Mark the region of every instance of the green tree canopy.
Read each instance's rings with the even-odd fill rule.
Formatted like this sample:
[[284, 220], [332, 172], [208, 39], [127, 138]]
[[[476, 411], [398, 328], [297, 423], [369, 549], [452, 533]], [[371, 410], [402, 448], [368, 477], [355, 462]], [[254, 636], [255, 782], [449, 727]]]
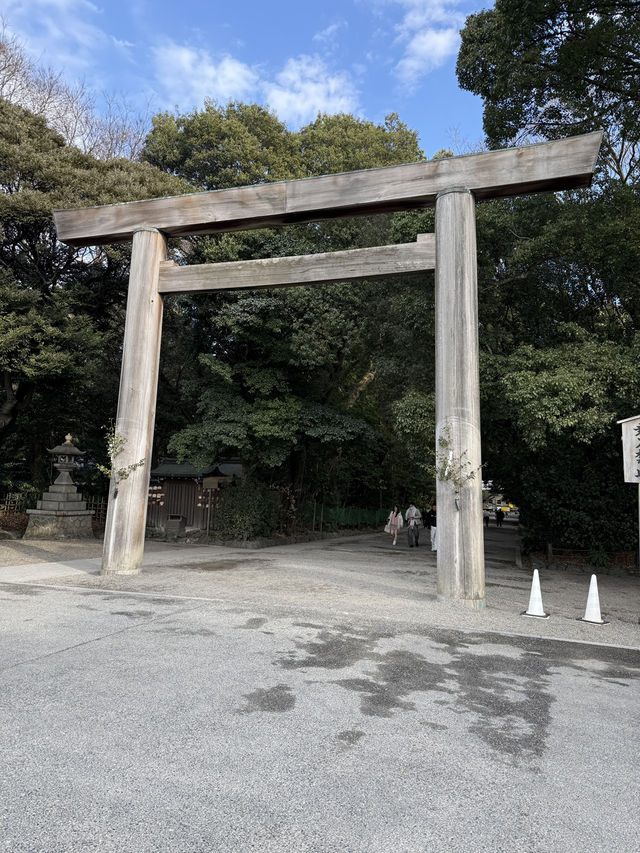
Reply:
[[286, 128], [272, 113], [260, 106], [234, 102], [222, 107], [208, 101], [203, 110], [195, 110], [190, 114], [175, 116], [167, 112], [155, 117], [142, 154], [142, 159], [167, 173], [181, 176], [197, 189], [212, 190], [281, 180], [297, 176], [292, 171], [291, 135]]
[[640, 121], [637, 93], [640, 81], [640, 8], [636, 2], [556, 0], [496, 0], [495, 7], [468, 17], [456, 66], [461, 86], [484, 98], [484, 129], [489, 146], [552, 139], [602, 128], [606, 135], [593, 189], [498, 201], [478, 207], [483, 447], [487, 476], [520, 506], [531, 545], [552, 541], [556, 546], [611, 551], [638, 543], [633, 493], [623, 485], [618, 419], [634, 414], [640, 405], [638, 381], [640, 201], [638, 197]]
[[[184, 411], [189, 410], [187, 396], [196, 401], [187, 426], [175, 432], [169, 446], [178, 456], [205, 464], [221, 454], [241, 455], [247, 467], [269, 481], [300, 493], [339, 493], [343, 500], [370, 502], [379, 498], [381, 480], [409, 488], [426, 477], [417, 464], [404, 484], [406, 448], [395, 426], [393, 402], [418, 375], [410, 370], [423, 354], [401, 327], [411, 303], [402, 295], [407, 283], [366, 283], [238, 293], [173, 300], [174, 310], [190, 330], [193, 348], [186, 359], [199, 367], [182, 386]], [[416, 135], [393, 114], [380, 126], [348, 115], [322, 116], [297, 132], [290, 132], [264, 109], [237, 103], [222, 108], [209, 103], [203, 111], [176, 117], [165, 114], [156, 118], [142, 156], [150, 162], [201, 187], [212, 188], [374, 167], [423, 159]], [[184, 262], [211, 262], [312, 253], [394, 242], [394, 217], [382, 215], [196, 238], [181, 246]], [[419, 318], [429, 324], [430, 306]], [[426, 350], [433, 336], [426, 335]]]
[[640, 383], [637, 370], [640, 334], [637, 306], [640, 277], [637, 266], [639, 211], [632, 187], [611, 179], [596, 190], [564, 195], [544, 195], [482, 205], [478, 209], [479, 285], [484, 475], [520, 507], [531, 543], [611, 551], [634, 545], [634, 495], [623, 487], [619, 429], [615, 420], [632, 415], [640, 406]]
[[[52, 215], [53, 208], [111, 203], [184, 191], [189, 186], [147, 165], [124, 160], [98, 161], [68, 145], [38, 117], [11, 103], [0, 100], [0, 367], [4, 378], [0, 402], [0, 441], [5, 442], [20, 423], [22, 451], [34, 463], [39, 457], [44, 436], [64, 434], [73, 427], [83, 434], [86, 422], [102, 417], [101, 428], [117, 394], [118, 365], [126, 290], [128, 251], [119, 246], [90, 250], [75, 250], [57, 242]], [[13, 451], [5, 444], [5, 455], [10, 457]]]
[[623, 181], [636, 174], [639, 166], [640, 116], [640, 5], [632, 0], [496, 0], [495, 7], [470, 16], [462, 33], [462, 42], [457, 64], [458, 79], [462, 87], [481, 96], [484, 102], [484, 129], [490, 146], [494, 147], [525, 138], [557, 138], [602, 128], [607, 131], [607, 164]]

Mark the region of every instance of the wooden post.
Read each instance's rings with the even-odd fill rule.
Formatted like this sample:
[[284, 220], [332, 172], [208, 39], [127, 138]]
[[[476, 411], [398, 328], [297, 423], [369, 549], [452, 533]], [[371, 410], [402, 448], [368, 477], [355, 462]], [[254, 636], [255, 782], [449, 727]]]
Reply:
[[139, 572], [143, 556], [158, 378], [162, 320], [162, 298], [157, 291], [160, 262], [166, 259], [166, 240], [157, 229], [143, 228], [134, 232], [128, 294], [118, 407], [115, 430], [125, 441], [124, 450], [112, 464], [116, 468], [124, 468], [144, 459], [144, 464], [131, 472], [125, 480], [111, 480], [103, 550], [102, 574], [135, 574]]
[[468, 189], [451, 189], [439, 194], [436, 204], [436, 450], [442, 463], [446, 457], [448, 474], [437, 478], [437, 590], [439, 599], [459, 601], [475, 609], [485, 608], [484, 555], [482, 513], [478, 322], [475, 217], [475, 198]]

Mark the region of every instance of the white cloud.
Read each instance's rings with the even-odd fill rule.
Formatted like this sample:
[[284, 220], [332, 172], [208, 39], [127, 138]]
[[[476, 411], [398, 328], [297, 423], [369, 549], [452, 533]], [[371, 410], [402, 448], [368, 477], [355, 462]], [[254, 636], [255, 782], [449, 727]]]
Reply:
[[113, 44], [116, 48], [125, 49], [134, 48], [135, 44], [129, 41], [125, 40], [118, 39], [112, 35], [111, 39]]
[[403, 56], [395, 65], [394, 72], [405, 88], [415, 89], [423, 77], [431, 71], [443, 65], [448, 59], [456, 54], [459, 46], [459, 31], [464, 26], [465, 14], [460, 7], [470, 5], [464, 0], [373, 0], [380, 6], [399, 6], [403, 11], [402, 20], [394, 27], [397, 34], [396, 43], [403, 47]]
[[402, 21], [398, 28], [401, 34], [408, 36], [427, 27], [435, 25], [449, 26], [454, 22], [461, 20], [461, 16], [456, 7], [460, 6], [460, 0], [392, 0], [407, 10]]
[[411, 39], [406, 48], [404, 57], [396, 65], [395, 72], [404, 83], [411, 88], [415, 86], [421, 77], [430, 71], [441, 66], [449, 57], [457, 52], [459, 41], [459, 33], [457, 29], [438, 29], [426, 28], [418, 31]]
[[258, 69], [241, 62], [229, 55], [216, 59], [206, 50], [166, 41], [153, 49], [156, 82], [163, 100], [169, 107], [178, 105], [182, 108], [199, 107], [208, 98], [224, 103], [230, 100], [255, 100], [266, 103], [282, 120], [294, 128], [314, 119], [319, 112], [334, 113], [355, 111], [358, 100], [355, 85], [350, 74], [340, 71], [331, 71], [325, 62], [317, 56], [301, 56], [287, 60], [281, 70], [272, 77], [260, 73]]
[[340, 21], [330, 25], [327, 28], [313, 35], [313, 41], [324, 43], [331, 43], [334, 39], [340, 30], [348, 27], [347, 21]]
[[2, 11], [10, 29], [21, 40], [32, 59], [40, 64], [64, 71], [67, 78], [89, 74], [95, 66], [96, 52], [109, 48], [112, 41], [105, 31], [91, 21], [100, 14], [99, 8], [87, 0], [13, 0], [5, 0]]
[[319, 112], [327, 113], [354, 112], [357, 105], [357, 93], [351, 77], [345, 72], [331, 73], [323, 61], [317, 57], [302, 56], [288, 60], [274, 82], [263, 82], [262, 87], [266, 101], [281, 119], [296, 127], [315, 118]]
[[[115, 79], [124, 60], [137, 76], [138, 91], [161, 108], [188, 110], [201, 107], [207, 98], [223, 103], [233, 100], [255, 101], [268, 104], [284, 122], [295, 128], [313, 119], [320, 113], [356, 112], [359, 104], [355, 72], [338, 68], [326, 57], [301, 55], [280, 60], [280, 64], [267, 71], [265, 65], [245, 63], [230, 52], [217, 54], [198, 43], [180, 41], [168, 35], [144, 45], [138, 32], [132, 40], [111, 32], [105, 27], [110, 17], [91, 0], [4, 0], [3, 6], [13, 32], [22, 40], [35, 61], [61, 70], [70, 82], [81, 79], [97, 92], [113, 86], [106, 74]], [[313, 38], [322, 51], [330, 51], [338, 35], [348, 27], [346, 20], [337, 20]]]
[[6, 13], [24, 12], [26, 15], [45, 14], [50, 11], [58, 15], [63, 14], [68, 15], [81, 13], [83, 10], [95, 13], [100, 13], [100, 8], [89, 0], [5, 0], [3, 6]]
[[249, 66], [227, 55], [216, 61], [206, 50], [177, 44], [171, 41], [167, 41], [152, 49], [156, 78], [162, 90], [164, 98], [170, 105], [183, 104], [188, 101], [190, 107], [200, 106], [207, 98], [223, 102], [250, 97], [255, 92], [259, 79], [258, 74]]

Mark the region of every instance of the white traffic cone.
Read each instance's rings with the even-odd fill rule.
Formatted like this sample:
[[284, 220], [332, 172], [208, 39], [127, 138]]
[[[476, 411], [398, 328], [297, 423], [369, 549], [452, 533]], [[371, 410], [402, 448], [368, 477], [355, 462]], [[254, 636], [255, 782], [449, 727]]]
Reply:
[[582, 621], [599, 624], [605, 624], [601, 616], [596, 574], [592, 574], [589, 587], [588, 598], [584, 616], [580, 621]]
[[545, 613], [543, 607], [538, 569], [534, 569], [533, 577], [528, 609], [521, 615], [540, 618], [549, 618], [549, 614]]

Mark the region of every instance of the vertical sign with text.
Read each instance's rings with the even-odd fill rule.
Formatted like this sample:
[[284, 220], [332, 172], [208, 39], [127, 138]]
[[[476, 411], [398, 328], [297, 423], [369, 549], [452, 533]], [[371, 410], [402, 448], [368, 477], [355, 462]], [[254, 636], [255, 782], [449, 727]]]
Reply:
[[640, 415], [620, 422], [622, 426], [623, 455], [624, 465], [624, 480], [628, 483], [636, 483], [640, 484]]

